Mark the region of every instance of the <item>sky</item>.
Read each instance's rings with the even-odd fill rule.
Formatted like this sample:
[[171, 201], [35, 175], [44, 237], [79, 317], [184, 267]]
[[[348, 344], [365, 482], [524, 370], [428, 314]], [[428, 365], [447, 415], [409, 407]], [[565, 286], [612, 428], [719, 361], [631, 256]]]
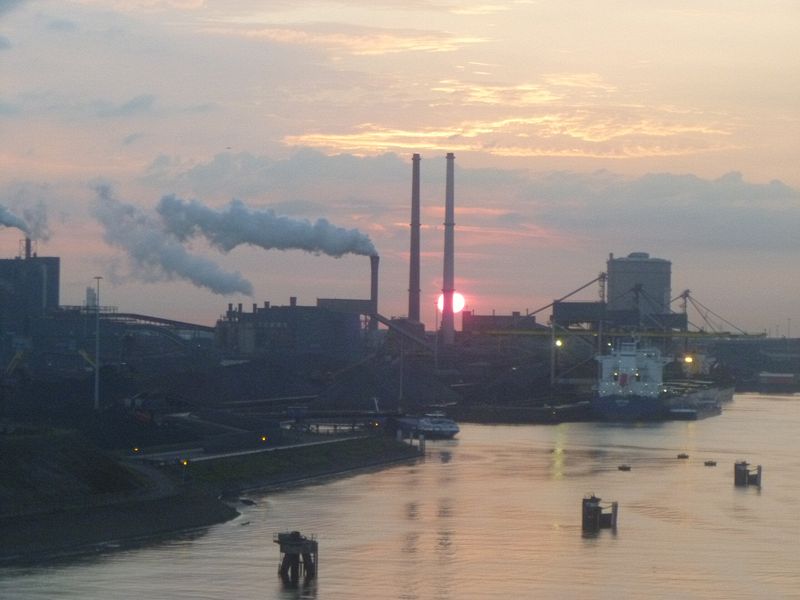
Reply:
[[[747, 332], [800, 335], [800, 107], [800, 4], [794, 0], [507, 0], [319, 0], [0, 0], [0, 224], [0, 257], [15, 257], [27, 232], [40, 256], [61, 256], [61, 304], [79, 305], [101, 275], [101, 303], [119, 309], [212, 325], [231, 303], [316, 303], [317, 298], [368, 298], [370, 252], [381, 255], [380, 312], [388, 317], [407, 314], [411, 154], [422, 154], [422, 318], [431, 328], [442, 279], [445, 154], [455, 153], [456, 287], [476, 314], [531, 312], [583, 285], [605, 270], [608, 256], [642, 252], [672, 261], [672, 296], [688, 288], [701, 303]], [[598, 290], [592, 285], [574, 299], [597, 300]], [[691, 322], [705, 326], [702, 315], [690, 314]]]

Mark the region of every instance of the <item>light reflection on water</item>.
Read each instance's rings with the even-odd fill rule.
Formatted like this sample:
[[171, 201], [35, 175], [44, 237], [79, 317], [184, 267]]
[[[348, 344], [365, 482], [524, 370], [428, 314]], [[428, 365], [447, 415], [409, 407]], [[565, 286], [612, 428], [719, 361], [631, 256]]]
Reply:
[[[463, 426], [458, 441], [429, 442], [426, 460], [307, 487], [253, 496], [257, 502], [234, 521], [170, 541], [37, 568], [0, 570], [0, 598], [226, 599], [230, 598], [327, 599], [351, 598], [427, 600], [546, 598], [788, 598], [800, 591], [800, 521], [795, 517], [800, 488], [800, 398], [740, 396], [720, 416], [698, 422], [631, 426], [579, 423], [550, 426]], [[272, 542], [273, 532], [296, 529], [316, 536], [320, 543], [320, 580], [296, 589], [284, 589], [277, 578], [278, 548]], [[589, 491], [620, 504], [619, 530], [585, 538], [580, 532], [580, 500]], [[733, 487], [733, 462], [742, 458], [764, 466], [764, 490]], [[616, 469], [621, 462], [633, 466], [629, 473]], [[705, 459], [717, 459], [718, 467], [704, 467]], [[689, 460], [677, 460], [680, 451], [690, 454]]]

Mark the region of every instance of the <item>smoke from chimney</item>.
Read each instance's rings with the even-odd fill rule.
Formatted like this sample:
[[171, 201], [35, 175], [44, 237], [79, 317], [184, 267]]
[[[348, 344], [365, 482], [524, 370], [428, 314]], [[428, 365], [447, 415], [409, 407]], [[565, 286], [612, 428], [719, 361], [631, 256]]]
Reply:
[[0, 205], [0, 225], [4, 226], [17, 228], [28, 236], [33, 235], [28, 225], [24, 220], [10, 212], [4, 207]]
[[306, 220], [298, 220], [276, 215], [272, 210], [251, 210], [238, 200], [232, 201], [224, 211], [217, 211], [207, 207], [196, 201], [184, 201], [172, 195], [163, 197], [158, 206], [158, 210], [168, 230], [182, 240], [202, 234], [210, 243], [226, 252], [242, 244], [254, 245], [266, 249], [297, 249], [339, 257], [345, 254], [370, 255], [378, 254], [368, 236], [355, 229], [350, 230], [335, 226], [323, 218], [313, 223]]
[[30, 238], [39, 241], [45, 241], [49, 239], [51, 234], [48, 224], [46, 205], [42, 202], [38, 203], [23, 210], [23, 217], [27, 227], [27, 232]]
[[444, 233], [444, 247], [443, 292], [443, 304], [441, 329], [442, 333], [442, 341], [444, 345], [452, 345], [454, 341], [454, 319], [453, 306], [454, 284], [454, 230], [455, 226], [454, 217], [454, 153], [448, 153], [446, 171], [446, 191]]
[[109, 186], [102, 185], [95, 187], [97, 200], [92, 212], [105, 229], [104, 239], [110, 244], [126, 250], [130, 260], [132, 276], [147, 282], [184, 279], [218, 294], [240, 293], [249, 295], [253, 293], [252, 285], [237, 272], [227, 273], [210, 260], [189, 254], [181, 243], [165, 232], [156, 219], [151, 218], [132, 205], [122, 203], [114, 197]]
[[420, 218], [420, 154], [412, 154], [412, 189], [410, 235], [410, 252], [408, 314], [409, 321], [420, 322], [420, 231], [421, 227]]

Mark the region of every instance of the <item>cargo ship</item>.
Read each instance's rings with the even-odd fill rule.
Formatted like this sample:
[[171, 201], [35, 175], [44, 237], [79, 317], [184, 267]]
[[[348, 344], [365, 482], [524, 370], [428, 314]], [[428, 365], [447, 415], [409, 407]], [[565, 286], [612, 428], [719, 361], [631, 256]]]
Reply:
[[597, 387], [590, 403], [593, 418], [605, 421], [633, 421], [694, 420], [721, 413], [723, 403], [732, 399], [733, 387], [719, 384], [711, 380], [690, 379], [671, 381], [664, 381], [664, 367], [673, 360], [664, 356], [657, 347], [640, 347], [636, 341], [622, 343], [609, 354], [595, 357], [599, 364]]

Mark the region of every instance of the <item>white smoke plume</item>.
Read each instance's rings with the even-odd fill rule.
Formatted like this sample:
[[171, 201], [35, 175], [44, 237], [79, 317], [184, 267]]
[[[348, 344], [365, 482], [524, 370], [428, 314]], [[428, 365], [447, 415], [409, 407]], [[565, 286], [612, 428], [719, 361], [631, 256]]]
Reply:
[[180, 242], [163, 229], [157, 220], [145, 214], [135, 207], [121, 202], [114, 197], [109, 187], [105, 185], [95, 186], [97, 200], [92, 212], [105, 229], [104, 239], [110, 244], [124, 249], [128, 254], [134, 276], [147, 281], [157, 281], [185, 279], [200, 287], [204, 287], [218, 294], [240, 293], [250, 295], [254, 292], [252, 286], [239, 272], [227, 273], [210, 260], [189, 254]]
[[250, 210], [241, 201], [233, 200], [223, 212], [209, 208], [194, 200], [186, 202], [170, 194], [162, 198], [157, 209], [163, 219], [168, 230], [182, 240], [202, 234], [211, 244], [227, 252], [239, 245], [248, 244], [267, 249], [298, 249], [313, 253], [321, 253], [338, 258], [345, 254], [372, 255], [378, 254], [369, 237], [356, 229], [347, 229], [335, 226], [323, 218], [313, 223], [307, 220], [299, 220], [277, 215], [271, 210]]
[[0, 205], [0, 225], [8, 227], [14, 227], [20, 230], [28, 236], [31, 236], [31, 229], [25, 221], [12, 213], [4, 207]]
[[49, 240], [51, 234], [48, 223], [46, 206], [42, 201], [31, 207], [23, 210], [24, 219], [28, 227], [28, 234], [32, 239], [45, 241]]

